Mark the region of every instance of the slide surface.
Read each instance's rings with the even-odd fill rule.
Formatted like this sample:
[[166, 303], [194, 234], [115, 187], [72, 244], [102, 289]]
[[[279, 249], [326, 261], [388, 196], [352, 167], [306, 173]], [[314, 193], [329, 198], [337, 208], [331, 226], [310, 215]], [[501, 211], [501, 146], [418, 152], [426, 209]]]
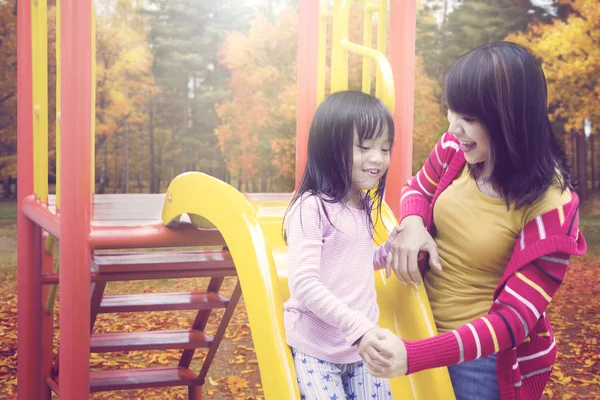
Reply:
[[[264, 393], [267, 400], [299, 399], [291, 352], [285, 341], [283, 325], [283, 303], [289, 296], [287, 281], [287, 251], [282, 235], [282, 219], [291, 196], [287, 194], [253, 194], [245, 196], [231, 186], [219, 180], [198, 172], [189, 172], [176, 177], [168, 188], [163, 209], [163, 224], [170, 226], [176, 225], [181, 215], [188, 214], [194, 225], [201, 228], [216, 227], [221, 233], [233, 258], [241, 284], [258, 361]], [[423, 287], [404, 286], [395, 276], [386, 281], [384, 271], [376, 271], [375, 275], [380, 313], [380, 326], [387, 328], [401, 337], [411, 340], [434, 335], [435, 330], [428, 301]], [[391, 380], [393, 399], [452, 400], [454, 396], [446, 367], [417, 373], [407, 377], [395, 378]], [[396, 221], [389, 208], [384, 204], [381, 219], [377, 222], [375, 239], [379, 244], [387, 239], [387, 228], [393, 227]]]

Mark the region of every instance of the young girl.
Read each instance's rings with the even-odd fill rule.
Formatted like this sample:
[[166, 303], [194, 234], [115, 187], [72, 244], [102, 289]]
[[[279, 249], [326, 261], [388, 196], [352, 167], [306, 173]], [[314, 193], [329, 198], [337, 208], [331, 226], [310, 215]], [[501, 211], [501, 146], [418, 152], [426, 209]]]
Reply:
[[[375, 335], [379, 315], [374, 282], [374, 268], [384, 268], [389, 242], [375, 250], [373, 242], [373, 223], [371, 215], [374, 205], [379, 213], [390, 160], [390, 151], [394, 138], [394, 127], [392, 117], [384, 105], [377, 99], [364, 93], [347, 91], [331, 94], [317, 109], [310, 129], [306, 168], [299, 188], [289, 207], [285, 220], [285, 235], [289, 250], [288, 272], [290, 299], [284, 305], [284, 318], [287, 342], [292, 348], [300, 392], [303, 399], [315, 400], [336, 399], [391, 399], [388, 380], [376, 378], [367, 373], [357, 349], [358, 342], [365, 353], [365, 359], [373, 363], [375, 369], [390, 365], [385, 356], [391, 356], [377, 345], [378, 341]], [[395, 228], [391, 233], [390, 240], [398, 233]]]
[[540, 399], [556, 356], [556, 345], [545, 310], [564, 279], [571, 255], [583, 255], [587, 245], [578, 228], [578, 197], [570, 188], [565, 155], [549, 121], [545, 76], [535, 57], [522, 47], [508, 42], [486, 44], [467, 53], [457, 60], [447, 74], [445, 86], [447, 101], [449, 127], [418, 174], [405, 186], [401, 200], [402, 225], [405, 229], [396, 239], [390, 252], [395, 271], [401, 279], [419, 284], [420, 276], [416, 260], [420, 249], [437, 244], [437, 251], [430, 251], [430, 265], [441, 265], [442, 269], [429, 269], [423, 277], [439, 336], [412, 342], [393, 339], [388, 344], [395, 352], [394, 365], [381, 375], [388, 376], [448, 365], [457, 400]]

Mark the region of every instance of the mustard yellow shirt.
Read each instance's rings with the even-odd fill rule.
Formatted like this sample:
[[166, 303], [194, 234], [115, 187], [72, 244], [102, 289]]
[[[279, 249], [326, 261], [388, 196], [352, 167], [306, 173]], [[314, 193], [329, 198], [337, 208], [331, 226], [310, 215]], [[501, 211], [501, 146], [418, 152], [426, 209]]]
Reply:
[[517, 239], [526, 223], [538, 216], [570, 201], [572, 196], [568, 190], [562, 192], [558, 185], [552, 187], [535, 203], [515, 210], [512, 206], [508, 211], [504, 200], [485, 196], [479, 189], [465, 167], [458, 178], [445, 190], [441, 193], [434, 207], [434, 220], [437, 231], [435, 237], [441, 261], [442, 271], [432, 268], [425, 274], [424, 281], [435, 321], [439, 332], [450, 331], [487, 314], [492, 304], [494, 291], [510, 258]]

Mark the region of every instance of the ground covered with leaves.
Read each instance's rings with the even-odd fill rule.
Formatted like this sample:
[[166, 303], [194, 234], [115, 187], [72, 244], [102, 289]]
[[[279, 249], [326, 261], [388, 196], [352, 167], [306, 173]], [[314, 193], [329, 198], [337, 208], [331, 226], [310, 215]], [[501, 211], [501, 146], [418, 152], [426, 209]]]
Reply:
[[[550, 382], [545, 392], [546, 399], [596, 399], [600, 390], [600, 296], [600, 248], [600, 213], [592, 204], [584, 210], [582, 229], [588, 240], [590, 251], [586, 257], [572, 260], [567, 277], [548, 310], [556, 338], [559, 354]], [[264, 397], [243, 300], [238, 306], [209, 374], [204, 389], [205, 399], [260, 399]], [[0, 203], [0, 338], [0, 399], [15, 399], [17, 387], [16, 370], [17, 366], [16, 289], [16, 232], [14, 204]], [[100, 332], [114, 332], [188, 328], [196, 314], [192, 312], [154, 312], [133, 314], [125, 313], [99, 316], [95, 331]], [[90, 361], [91, 369], [141, 368], [155, 366], [177, 365], [180, 351], [163, 351], [93, 354]], [[108, 284], [107, 293], [136, 293], [158, 291], [186, 291], [203, 290], [208, 282], [203, 279], [183, 279], [155, 282], [129, 282]], [[99, 393], [92, 395], [92, 399], [186, 399], [186, 388], [167, 388]], [[191, 368], [198, 373], [207, 351], [197, 351]], [[207, 332], [214, 334], [222, 311], [211, 316]], [[225, 293], [231, 291], [235, 282], [231, 279], [224, 282]]]

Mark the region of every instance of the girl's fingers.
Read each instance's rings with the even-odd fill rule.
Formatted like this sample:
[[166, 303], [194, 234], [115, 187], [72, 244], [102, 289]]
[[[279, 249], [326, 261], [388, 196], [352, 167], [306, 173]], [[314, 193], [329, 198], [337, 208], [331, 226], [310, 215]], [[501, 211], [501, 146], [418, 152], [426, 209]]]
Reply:
[[381, 373], [383, 372], [383, 368], [373, 363], [369, 355], [370, 354], [364, 353], [362, 356], [364, 362], [367, 366], [368, 370], [372, 373]]
[[391, 361], [381, 355], [378, 351], [373, 348], [370, 348], [368, 352], [370, 358], [373, 364], [375, 364], [380, 367], [383, 368], [391, 366]]

